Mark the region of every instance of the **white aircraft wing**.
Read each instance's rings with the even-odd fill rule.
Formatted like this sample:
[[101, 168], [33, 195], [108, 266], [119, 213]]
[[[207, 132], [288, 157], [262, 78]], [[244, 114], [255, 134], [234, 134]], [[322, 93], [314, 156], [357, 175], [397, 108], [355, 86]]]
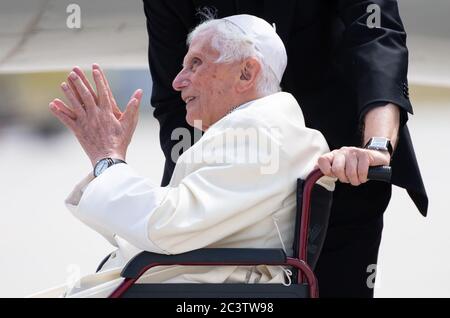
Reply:
[[89, 67], [94, 61], [109, 69], [118, 67], [123, 68], [147, 67], [147, 37], [145, 17], [142, 0], [78, 0], [74, 1], [46, 0], [1, 0], [0, 5], [0, 73], [7, 73], [66, 70], [75, 65]]
[[[69, 28], [74, 13], [69, 6], [74, 1], [42, 0], [2, 0], [0, 4], [0, 64], [0, 73], [9, 73], [39, 71], [66, 70], [74, 65], [89, 67], [94, 61], [108, 68], [147, 67], [147, 39], [145, 19], [142, 0], [77, 0], [81, 21], [81, 28]], [[447, 59], [450, 54], [450, 23], [447, 16], [450, 11], [450, 0], [440, 0], [427, 1], [419, 0], [399, 0], [400, 10], [408, 35], [408, 44], [410, 51], [410, 66], [409, 77], [411, 83], [438, 85], [450, 85], [450, 64]]]

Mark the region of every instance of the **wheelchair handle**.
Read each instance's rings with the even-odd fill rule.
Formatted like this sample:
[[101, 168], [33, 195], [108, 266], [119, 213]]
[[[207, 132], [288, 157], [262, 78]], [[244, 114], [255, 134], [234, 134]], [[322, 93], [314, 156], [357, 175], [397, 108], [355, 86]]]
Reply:
[[388, 182], [388, 184], [391, 180], [392, 172], [392, 170], [390, 166], [374, 166], [369, 168], [368, 175], [368, 179], [370, 180]]
[[[302, 205], [300, 212], [301, 214], [301, 220], [299, 232], [296, 233], [296, 237], [300, 237], [297, 254], [301, 260], [306, 261], [309, 226], [310, 214], [310, 203], [312, 190], [315, 184], [320, 178], [324, 176], [320, 169], [314, 169], [307, 177], [303, 186]], [[392, 171], [390, 166], [375, 166], [369, 167], [368, 176], [368, 180], [373, 180], [386, 182], [390, 182]], [[302, 283], [304, 279], [303, 275], [299, 275], [298, 282]]]

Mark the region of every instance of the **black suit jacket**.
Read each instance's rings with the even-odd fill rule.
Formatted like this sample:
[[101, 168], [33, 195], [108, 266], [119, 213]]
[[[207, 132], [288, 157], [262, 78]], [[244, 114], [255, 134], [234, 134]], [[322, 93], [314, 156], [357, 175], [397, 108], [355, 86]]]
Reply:
[[[393, 0], [231, 0], [144, 0], [149, 38], [149, 62], [153, 83], [151, 102], [155, 109], [154, 114], [160, 124], [160, 142], [167, 159], [162, 185], [168, 184], [175, 164], [170, 160], [172, 147], [178, 140], [171, 140], [172, 130], [178, 126], [193, 130], [185, 121], [185, 106], [180, 97], [180, 93], [173, 90], [171, 83], [181, 68], [183, 58], [187, 51], [186, 36], [200, 21], [201, 16], [196, 13], [199, 8], [206, 7], [215, 8], [218, 18], [243, 13], [256, 15], [276, 25], [276, 29], [287, 49], [288, 63], [281, 85], [284, 91], [292, 93], [300, 103], [307, 126], [320, 130], [327, 140], [331, 149], [347, 146], [361, 146], [361, 124], [364, 114], [372, 108], [392, 102], [401, 108], [401, 125], [398, 145], [392, 160], [392, 183], [406, 189], [423, 216], [427, 214], [428, 200], [406, 123], [412, 108], [409, 98], [407, 81], [408, 53], [406, 45], [406, 34], [399, 15], [397, 1]], [[367, 8], [372, 3], [379, 4], [381, 11], [381, 28], [371, 28], [367, 27], [367, 20], [371, 13]]]

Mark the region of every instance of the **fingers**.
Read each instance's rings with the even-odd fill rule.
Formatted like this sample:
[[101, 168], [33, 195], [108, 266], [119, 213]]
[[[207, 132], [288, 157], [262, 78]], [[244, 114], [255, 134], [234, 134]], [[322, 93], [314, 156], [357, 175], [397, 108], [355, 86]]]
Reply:
[[333, 173], [332, 172], [332, 168], [333, 156], [334, 158], [333, 152], [331, 152], [321, 156], [318, 160], [317, 167], [318, 165], [318, 167], [324, 175], [331, 177], [335, 177]]
[[116, 106], [117, 106], [115, 99], [110, 88], [109, 82], [106, 77], [103, 71], [98, 64], [94, 63], [92, 67], [94, 69], [92, 70], [97, 70], [99, 71], [104, 82], [108, 90], [110, 96], [109, 97], [111, 102]]
[[78, 101], [80, 105], [83, 105], [83, 102], [80, 95], [78, 93], [76, 89], [75, 85], [69, 77], [68, 77], [66, 82], [69, 86], [72, 92]]
[[[94, 63], [92, 66], [93, 70], [98, 70], [100, 73], [105, 84], [108, 89], [109, 92], [111, 92], [111, 90], [109, 84], [109, 83], [103, 71], [98, 64]], [[110, 98], [111, 100], [114, 99], [112, 93], [110, 94]]]
[[136, 109], [138, 115], [138, 109], [140, 105], [142, 98], [143, 94], [143, 90], [141, 89], [137, 89], [133, 94], [130, 99], [129, 103], [129, 105], [132, 101]]
[[120, 119], [122, 115], [122, 111], [120, 109], [117, 105], [116, 101], [112, 93], [112, 91], [110, 87], [109, 82], [106, 77], [103, 71], [99, 65], [95, 63], [92, 66], [93, 70], [97, 70], [99, 71], [108, 90], [109, 94], [109, 99], [111, 103], [113, 112], [116, 118], [119, 119]]
[[353, 147], [343, 147], [323, 155], [319, 159], [317, 164], [324, 175], [338, 178], [341, 183], [349, 183], [355, 186], [357, 186], [368, 181], [367, 177], [369, 166], [376, 161], [372, 158], [377, 154], [372, 154], [370, 150]]
[[334, 158], [332, 166], [332, 171], [335, 176], [342, 182], [345, 183], [349, 183], [349, 181], [345, 173], [346, 158], [345, 153], [341, 152], [336, 152]]
[[58, 99], [55, 99], [51, 102], [56, 105], [58, 109], [69, 117], [73, 120], [77, 120], [77, 116], [75, 112], [62, 101]]
[[68, 100], [74, 112], [77, 116], [78, 117], [82, 117], [85, 115], [85, 111], [81, 104], [79, 99], [74, 95], [76, 94], [72, 90], [67, 83], [63, 82], [61, 85], [61, 88], [64, 94]]
[[127, 113], [129, 107], [132, 107], [131, 111], [137, 111], [139, 107], [143, 94], [143, 93], [142, 89], [137, 89], [130, 98], [129, 103], [128, 101], [127, 107], [125, 113]]
[[143, 90], [141, 89], [139, 89], [135, 91], [130, 99], [135, 98], [139, 101], [140, 104], [143, 94]]
[[345, 166], [345, 175], [350, 183], [355, 186], [360, 185], [360, 181], [359, 181], [357, 169], [358, 165], [358, 161], [357, 156], [355, 151], [349, 150], [346, 157]]
[[[83, 83], [87, 88], [93, 97], [97, 104], [98, 101], [97, 96], [91, 85], [84, 72], [77, 66], [76, 65], [73, 69], [73, 73], [74, 71], [79, 77]], [[70, 81], [70, 76], [69, 79]]]
[[58, 104], [52, 101], [49, 105], [51, 112], [68, 128], [75, 132], [76, 130], [76, 124], [74, 119], [73, 119], [63, 111], [61, 109], [60, 105], [56, 105]]
[[93, 75], [97, 90], [98, 94], [98, 103], [99, 107], [106, 109], [111, 109], [111, 104], [109, 98], [109, 93], [106, 85], [99, 71], [100, 70], [94, 69], [93, 71]]
[[[69, 102], [76, 112], [80, 113], [83, 108], [85, 112], [96, 108], [94, 106], [111, 108], [116, 118], [120, 119], [123, 114], [116, 104], [108, 83], [103, 72], [97, 64], [93, 64], [93, 75], [97, 90], [97, 94], [94, 90], [88, 80], [84, 72], [77, 66], [74, 67], [72, 72], [68, 75], [68, 81], [62, 85], [63, 90], [66, 96], [69, 100]], [[70, 116], [70, 113], [66, 112], [66, 114]]]
[[119, 120], [122, 122], [130, 128], [133, 129], [135, 128], [138, 120], [139, 114], [139, 106], [143, 95], [143, 91], [141, 89], [137, 89], [131, 97], [129, 102], [128, 103], [125, 111], [122, 118]]
[[75, 72], [71, 72], [69, 76], [69, 77], [72, 81], [83, 103], [86, 107], [87, 111], [95, 109], [96, 105], [94, 98], [89, 90], [84, 84], [81, 79]]
[[365, 151], [363, 152], [359, 152], [358, 155], [358, 165], [357, 170], [358, 176], [360, 183], [364, 183], [368, 181], [367, 177], [370, 164], [369, 155]]

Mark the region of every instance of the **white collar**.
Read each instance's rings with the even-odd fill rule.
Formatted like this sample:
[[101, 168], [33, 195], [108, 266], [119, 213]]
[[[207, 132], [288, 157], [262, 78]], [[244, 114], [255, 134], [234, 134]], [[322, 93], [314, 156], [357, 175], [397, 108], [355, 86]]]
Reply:
[[236, 110], [245, 108], [249, 106], [251, 104], [257, 100], [257, 99], [253, 100], [252, 100], [243, 104], [235, 106], [230, 109], [227, 114], [228, 115]]

